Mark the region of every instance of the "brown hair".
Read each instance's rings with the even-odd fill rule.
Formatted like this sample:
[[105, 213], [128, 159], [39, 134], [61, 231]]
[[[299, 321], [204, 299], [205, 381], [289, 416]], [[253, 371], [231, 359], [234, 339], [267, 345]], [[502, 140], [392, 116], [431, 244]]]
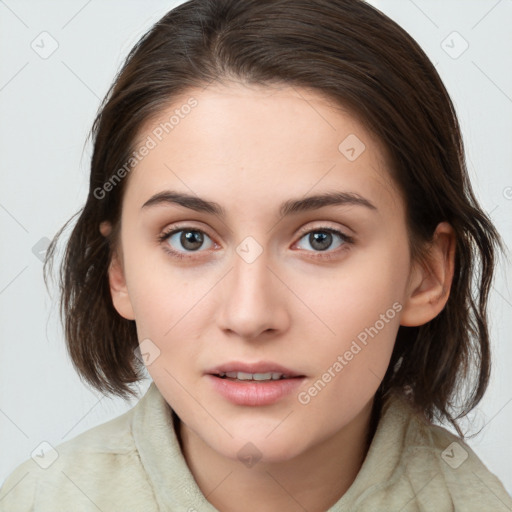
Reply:
[[[455, 271], [449, 298], [440, 315], [420, 327], [400, 327], [389, 367], [376, 394], [376, 404], [391, 392], [411, 390], [414, 403], [429, 419], [448, 419], [462, 436], [456, 421], [477, 405], [489, 384], [490, 352], [486, 307], [495, 265], [495, 245], [503, 249], [501, 238], [475, 198], [467, 173], [462, 139], [454, 107], [437, 71], [416, 42], [392, 20], [362, 0], [189, 0], [170, 11], [148, 31], [132, 49], [103, 102], [92, 128], [93, 145], [89, 195], [68, 241], [60, 271], [61, 309], [68, 350], [79, 375], [100, 391], [126, 397], [136, 394], [129, 385], [140, 379], [143, 366], [133, 352], [138, 345], [135, 322], [122, 318], [113, 307], [108, 280], [109, 263], [118, 241], [121, 207], [126, 178], [101, 197], [97, 192], [129, 159], [142, 126], [190, 87], [203, 87], [214, 81], [233, 80], [248, 84], [282, 84], [312, 89], [355, 113], [383, 144], [391, 163], [389, 171], [405, 201], [411, 257], [422, 262], [438, 222], [448, 221], [456, 233]], [[55, 243], [71, 219], [53, 238], [45, 264], [45, 279], [54, 254]], [[103, 237], [98, 227], [102, 221], [109, 221], [114, 228], [108, 237]], [[455, 419], [449, 411], [457, 394], [463, 410]]]

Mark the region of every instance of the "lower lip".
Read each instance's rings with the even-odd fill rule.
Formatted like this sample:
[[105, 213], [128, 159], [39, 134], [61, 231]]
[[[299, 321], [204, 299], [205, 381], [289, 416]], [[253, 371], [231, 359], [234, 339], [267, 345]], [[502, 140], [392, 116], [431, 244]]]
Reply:
[[223, 378], [213, 375], [207, 375], [215, 390], [228, 400], [237, 405], [256, 406], [260, 406], [273, 404], [294, 391], [300, 386], [305, 377], [292, 378], [261, 382], [255, 381], [240, 381]]

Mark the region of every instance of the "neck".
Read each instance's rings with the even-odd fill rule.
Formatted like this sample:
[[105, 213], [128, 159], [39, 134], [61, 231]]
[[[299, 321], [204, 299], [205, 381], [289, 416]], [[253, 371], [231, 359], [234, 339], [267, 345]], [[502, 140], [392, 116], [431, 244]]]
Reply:
[[221, 512], [234, 512], [240, 510], [240, 503], [244, 504], [244, 512], [275, 512], [292, 511], [305, 509], [311, 512], [324, 512], [338, 501], [353, 483], [363, 463], [376, 428], [380, 411], [379, 399], [368, 402], [360, 413], [344, 428], [290, 460], [271, 463], [260, 462], [250, 468], [244, 467], [239, 461], [224, 457], [209, 446], [175, 416], [175, 429], [179, 439], [181, 448], [190, 470], [206, 499]]

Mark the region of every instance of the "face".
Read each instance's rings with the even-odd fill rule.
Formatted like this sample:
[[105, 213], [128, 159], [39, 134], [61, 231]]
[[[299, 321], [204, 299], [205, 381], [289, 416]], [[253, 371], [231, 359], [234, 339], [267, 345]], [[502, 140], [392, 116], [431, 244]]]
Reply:
[[[410, 263], [403, 200], [391, 181], [381, 146], [357, 119], [313, 92], [292, 88], [246, 87], [234, 84], [190, 91], [140, 131], [139, 143], [151, 147], [129, 175], [122, 206], [119, 283], [125, 283], [125, 292], [113, 296], [116, 309], [126, 318], [135, 319], [142, 352], [147, 353], [147, 369], [162, 394], [181, 419], [184, 426], [219, 454], [235, 459], [240, 448], [250, 441], [267, 461], [289, 460], [348, 428], [370, 404], [388, 366], [407, 294]], [[247, 375], [218, 376], [222, 371], [251, 373], [250, 379], [268, 379], [268, 372], [292, 377], [272, 382], [246, 382]], [[306, 201], [310, 197], [326, 195], [332, 200]], [[191, 196], [187, 205], [173, 193]], [[175, 114], [173, 126], [164, 124]]]

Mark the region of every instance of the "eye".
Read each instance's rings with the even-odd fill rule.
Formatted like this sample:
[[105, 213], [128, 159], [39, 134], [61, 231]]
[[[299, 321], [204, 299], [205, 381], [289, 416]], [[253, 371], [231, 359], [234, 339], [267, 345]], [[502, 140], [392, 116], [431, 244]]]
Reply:
[[[314, 252], [325, 252], [330, 248], [331, 248], [337, 237], [341, 242], [336, 245], [334, 249], [341, 247], [340, 251], [347, 249], [350, 245], [354, 243], [354, 239], [351, 237], [335, 229], [326, 227], [320, 227], [306, 232], [305, 234], [300, 240], [306, 240], [306, 243], [312, 248]], [[333, 250], [324, 255], [320, 254], [319, 256], [328, 258], [333, 256], [333, 253], [338, 254], [340, 250]]]
[[[157, 237], [159, 242], [163, 244], [164, 250], [173, 257], [180, 259], [187, 258], [193, 258], [195, 253], [201, 252], [200, 249], [210, 249], [216, 245], [204, 231], [193, 227], [184, 227], [178, 228], [174, 227], [167, 230]], [[320, 227], [315, 229], [307, 231], [303, 231], [303, 235], [296, 244], [298, 247], [302, 239], [313, 249], [314, 257], [329, 259], [338, 256], [339, 253], [349, 248], [354, 242], [353, 238], [333, 228], [325, 227]], [[333, 240], [335, 242], [337, 237], [339, 241], [332, 251]]]
[[158, 237], [160, 242], [164, 244], [164, 249], [171, 254], [179, 258], [187, 257], [185, 253], [191, 253], [198, 252], [199, 249], [205, 245], [205, 240], [208, 239], [212, 243], [205, 248], [209, 249], [214, 245], [209, 236], [203, 231], [196, 228], [189, 228], [171, 229], [163, 233]]

